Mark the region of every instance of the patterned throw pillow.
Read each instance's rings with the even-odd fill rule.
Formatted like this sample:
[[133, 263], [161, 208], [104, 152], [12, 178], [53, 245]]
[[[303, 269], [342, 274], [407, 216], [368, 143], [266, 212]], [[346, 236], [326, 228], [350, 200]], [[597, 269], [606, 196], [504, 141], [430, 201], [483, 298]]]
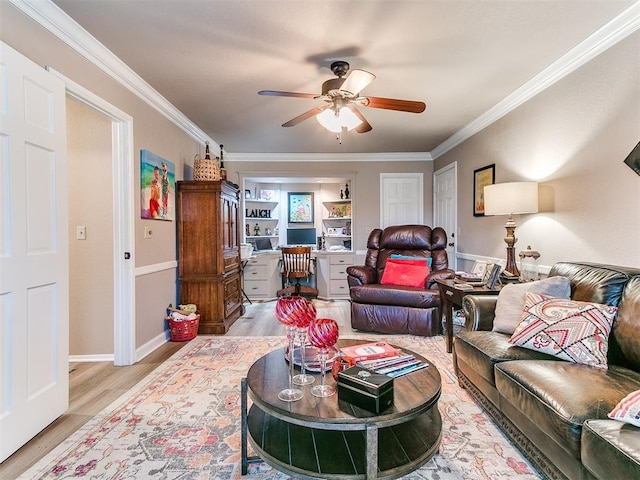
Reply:
[[534, 293], [527, 293], [521, 322], [508, 342], [515, 345], [549, 354], [568, 361], [594, 366], [600, 368], [607, 368], [607, 359], [608, 339], [617, 308], [611, 306], [556, 298]]
[[640, 427], [640, 389], [629, 394], [619, 402], [616, 406], [608, 415], [609, 418], [631, 424]]

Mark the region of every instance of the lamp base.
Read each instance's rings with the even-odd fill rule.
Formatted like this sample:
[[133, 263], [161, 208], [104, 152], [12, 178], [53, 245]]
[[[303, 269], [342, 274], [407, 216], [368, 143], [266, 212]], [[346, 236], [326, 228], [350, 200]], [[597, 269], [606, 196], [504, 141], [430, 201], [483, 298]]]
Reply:
[[505, 228], [507, 233], [504, 239], [507, 245], [507, 260], [505, 270], [506, 271], [512, 274], [516, 277], [520, 277], [520, 273], [517, 266], [515, 255], [515, 248], [514, 246], [517, 241], [515, 234], [516, 225], [511, 215], [510, 215], [505, 225]]

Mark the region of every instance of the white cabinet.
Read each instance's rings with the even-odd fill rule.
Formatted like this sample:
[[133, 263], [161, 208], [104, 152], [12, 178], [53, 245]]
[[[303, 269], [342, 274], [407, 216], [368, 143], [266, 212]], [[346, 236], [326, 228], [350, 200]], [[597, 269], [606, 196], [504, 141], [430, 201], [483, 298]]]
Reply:
[[344, 247], [348, 250], [352, 250], [352, 204], [351, 199], [343, 199], [345, 200], [323, 201], [323, 210], [322, 227], [326, 245], [326, 249], [330, 250], [333, 247]]
[[349, 299], [349, 288], [347, 278], [346, 270], [348, 266], [355, 265], [355, 255], [352, 253], [341, 253], [336, 252], [332, 253], [326, 253], [319, 256], [319, 270], [318, 275], [319, 295], [325, 298], [338, 299]]
[[250, 300], [268, 300], [276, 297], [276, 293], [281, 287], [280, 273], [278, 268], [280, 255], [267, 253], [265, 254], [259, 254], [247, 260], [243, 268], [243, 289]]

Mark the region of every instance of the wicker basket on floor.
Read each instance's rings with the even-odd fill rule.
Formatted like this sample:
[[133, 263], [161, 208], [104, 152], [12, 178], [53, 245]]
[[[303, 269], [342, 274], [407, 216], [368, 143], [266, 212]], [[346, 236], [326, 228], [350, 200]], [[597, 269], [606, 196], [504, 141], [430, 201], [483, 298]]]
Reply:
[[199, 312], [195, 318], [190, 320], [174, 320], [171, 316], [167, 317], [170, 335], [170, 340], [176, 342], [190, 341], [197, 336], [200, 317]]

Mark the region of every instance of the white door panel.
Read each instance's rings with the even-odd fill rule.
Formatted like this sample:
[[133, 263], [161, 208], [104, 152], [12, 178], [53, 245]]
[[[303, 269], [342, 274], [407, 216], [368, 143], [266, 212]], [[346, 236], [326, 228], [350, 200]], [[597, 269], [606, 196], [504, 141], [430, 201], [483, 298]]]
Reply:
[[439, 226], [445, 229], [448, 239], [447, 252], [449, 263], [449, 268], [456, 269], [457, 259], [457, 250], [456, 246], [457, 232], [457, 166], [455, 162], [434, 173], [434, 183], [433, 187], [434, 195], [434, 227]]
[[63, 413], [68, 408], [68, 261], [65, 96], [64, 83], [5, 44], [0, 43], [0, 140], [0, 205], [1, 209], [0, 250], [0, 461], [5, 459]]
[[389, 174], [380, 174], [381, 190], [381, 202], [380, 206], [381, 216], [380, 229], [392, 225], [415, 224], [423, 224], [424, 220], [423, 209], [423, 175], [419, 173]]

